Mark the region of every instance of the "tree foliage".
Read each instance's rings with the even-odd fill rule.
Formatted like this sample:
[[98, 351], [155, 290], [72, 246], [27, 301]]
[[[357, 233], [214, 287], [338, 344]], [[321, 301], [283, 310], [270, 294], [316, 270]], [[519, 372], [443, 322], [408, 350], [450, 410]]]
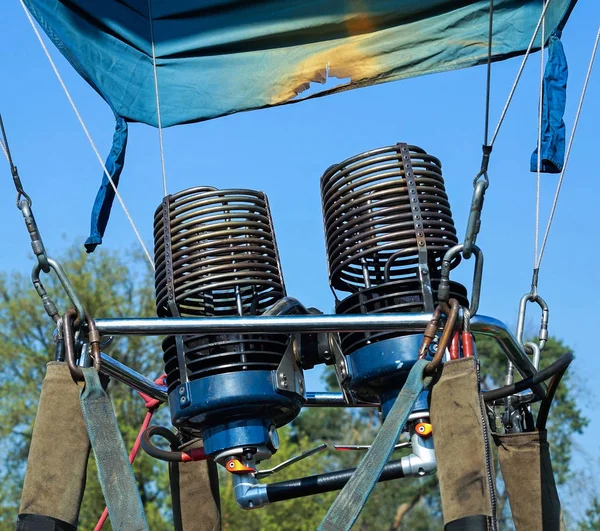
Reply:
[[[0, 448], [5, 459], [0, 471], [0, 529], [13, 529], [18, 509], [20, 494], [45, 363], [54, 357], [53, 323], [46, 315], [28, 277], [22, 274], [0, 274], [0, 363], [4, 389], [0, 396]], [[72, 249], [62, 260], [76, 291], [90, 314], [96, 317], [154, 316], [153, 277], [139, 256], [114, 254], [101, 250], [90, 256]], [[362, 530], [378, 529], [427, 531], [440, 529], [442, 525], [438, 486], [435, 477], [407, 479], [378, 484], [359, 520], [356, 528]], [[281, 448], [269, 463], [269, 467], [320, 443], [369, 444], [380, 427], [379, 415], [373, 410], [323, 409], [306, 409], [293, 424], [280, 430]], [[230, 479], [221, 471], [223, 530], [314, 530], [334, 498], [335, 493], [277, 503], [255, 511], [243, 512], [235, 506]], [[568, 371], [558, 392], [549, 420], [550, 441], [557, 480], [561, 484], [569, 481], [573, 434], [582, 432], [587, 423], [577, 403]], [[134, 467], [151, 529], [158, 531], [172, 529], [167, 467], [141, 454]], [[141, 373], [152, 376], [162, 373], [162, 354], [158, 338], [129, 337], [116, 341], [110, 353], [117, 359]], [[335, 452], [329, 449], [280, 472], [270, 481], [277, 481], [357, 466], [363, 454], [359, 452]], [[126, 445], [131, 447], [146, 412], [138, 395], [121, 384], [113, 383], [109, 390]], [[495, 342], [482, 336], [476, 343], [487, 388], [503, 384], [507, 362]], [[89, 461], [88, 479], [80, 523], [80, 529], [92, 529], [104, 506], [93, 459]], [[68, 306], [58, 282], [52, 274], [42, 279], [49, 293], [63, 311]], [[551, 339], [543, 353], [542, 366], [549, 364], [568, 349], [560, 341]], [[598, 502], [596, 498], [581, 529], [598, 529]], [[508, 526], [510, 512], [500, 483], [501, 516]], [[167, 412], [163, 411], [157, 423], [168, 424]], [[408, 451], [394, 453], [395, 460]]]
[[[28, 277], [20, 274], [1, 274], [0, 279], [0, 362], [2, 369], [3, 391], [0, 397], [0, 444], [5, 459], [0, 471], [1, 493], [0, 528], [13, 529], [18, 511], [20, 493], [42, 379], [45, 373], [45, 363], [54, 359], [55, 345], [53, 339], [54, 323], [45, 313]], [[85, 308], [92, 316], [154, 316], [153, 278], [136, 255], [126, 256], [100, 251], [90, 258], [84, 252], [73, 249], [61, 260]], [[141, 454], [134, 465], [136, 477], [145, 504], [151, 530], [171, 530], [167, 472], [165, 465]], [[118, 340], [112, 348], [112, 355], [135, 370], [148, 375], [159, 375], [162, 371], [160, 344], [154, 338], [131, 337]], [[145, 414], [144, 404], [137, 394], [121, 384], [110, 384], [109, 391], [126, 446], [131, 448]], [[88, 478], [80, 520], [80, 529], [92, 529], [105, 507], [96, 474], [94, 459], [89, 459]], [[50, 295], [62, 311], [70, 305], [53, 274], [42, 276], [42, 281]], [[105, 529], [111, 529], [107, 522]]]

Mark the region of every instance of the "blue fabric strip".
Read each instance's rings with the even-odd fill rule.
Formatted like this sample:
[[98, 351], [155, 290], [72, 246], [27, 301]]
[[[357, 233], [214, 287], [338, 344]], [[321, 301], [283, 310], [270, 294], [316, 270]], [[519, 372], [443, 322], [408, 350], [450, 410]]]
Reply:
[[[86, 241], [85, 246], [88, 253], [93, 252], [97, 246], [101, 244], [108, 221], [115, 196], [115, 192], [106, 175], [103, 173], [102, 183], [96, 197], [91, 216], [91, 224], [90, 235]], [[105, 165], [114, 183], [118, 186], [121, 173], [123, 168], [127, 143], [128, 133], [128, 125], [124, 118], [116, 115], [116, 124], [112, 148], [107, 158]]]
[[96, 368], [82, 368], [85, 379], [85, 386], [80, 397], [82, 411], [95, 457], [101, 487], [108, 509], [113, 531], [150, 531], [145, 517], [144, 509], [136, 481], [109, 397], [102, 388]]
[[[566, 103], [566, 93], [568, 74], [568, 67], [562, 43], [560, 39], [561, 32], [557, 30], [550, 35], [548, 50], [548, 60], [545, 70], [543, 84], [542, 119], [541, 158], [541, 171], [545, 173], [560, 173], [564, 165], [565, 147], [565, 124], [563, 119]], [[536, 173], [538, 162], [538, 151], [537, 146], [531, 157], [530, 170]]]
[[424, 376], [424, 371], [429, 362], [425, 360], [418, 360], [412, 368], [404, 385], [386, 418], [373, 443], [354, 473], [332, 504], [320, 525], [317, 531], [349, 531], [356, 521], [367, 501], [394, 449], [395, 445], [422, 390], [430, 384], [432, 378]]

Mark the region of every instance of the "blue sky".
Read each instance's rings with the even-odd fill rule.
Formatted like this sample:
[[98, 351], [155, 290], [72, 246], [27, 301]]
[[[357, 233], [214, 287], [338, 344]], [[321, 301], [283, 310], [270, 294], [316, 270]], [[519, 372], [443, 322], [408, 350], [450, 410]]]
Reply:
[[[352, 91], [295, 105], [235, 115], [205, 123], [176, 127], [164, 131], [167, 182], [170, 193], [196, 185], [255, 188], [267, 192], [270, 201], [288, 293], [326, 312], [333, 311], [333, 299], [328, 286], [318, 180], [328, 166], [360, 152], [400, 141], [415, 144], [440, 158], [458, 232], [463, 235], [472, 193], [472, 180], [480, 164], [484, 106], [485, 68], [479, 67]], [[24, 185], [34, 200], [34, 210], [48, 250], [54, 255], [75, 242], [83, 244], [88, 231], [89, 215], [102, 171], [19, 5], [17, 0], [3, 4], [0, 20], [1, 63], [0, 106]], [[592, 76], [540, 276], [539, 290], [550, 306], [550, 333], [564, 341], [577, 354], [572, 369], [581, 390], [582, 406], [592, 422], [585, 436], [578, 439], [582, 452], [577, 461], [582, 467], [590, 456], [597, 462], [600, 419], [595, 377], [600, 369], [600, 358], [596, 352], [598, 262], [600, 258], [598, 230], [600, 179], [597, 162], [600, 110], [600, 65]], [[478, 244], [485, 252], [485, 269], [480, 313], [501, 319], [514, 329], [519, 299], [529, 289], [533, 258], [535, 175], [529, 172], [529, 159], [536, 142], [539, 54], [531, 57], [490, 159], [490, 181]], [[151, 249], [153, 212], [163, 196], [157, 130], [134, 123], [130, 128], [128, 152], [120, 190], [145, 240]], [[570, 67], [566, 120], [569, 135], [600, 17], [600, 4], [591, 0], [580, 0], [564, 32], [563, 41]], [[0, 165], [0, 226], [3, 234], [0, 268], [28, 273], [33, 263], [27, 233], [14, 203], [14, 190], [8, 169]], [[54, 48], [50, 49], [102, 155], [109, 152], [114, 124], [112, 113], [100, 97], [79, 78]], [[517, 58], [493, 66], [491, 124], [495, 125], [521, 60]], [[135, 236], [116, 202], [103, 246], [113, 249], [126, 249], [136, 245]], [[545, 175], [542, 182], [541, 231], [545, 227], [558, 176]], [[463, 264], [453, 277], [470, 286], [471, 264]], [[539, 324], [539, 310], [529, 307], [528, 324], [533, 331]], [[309, 389], [321, 388], [318, 373], [309, 377]]]

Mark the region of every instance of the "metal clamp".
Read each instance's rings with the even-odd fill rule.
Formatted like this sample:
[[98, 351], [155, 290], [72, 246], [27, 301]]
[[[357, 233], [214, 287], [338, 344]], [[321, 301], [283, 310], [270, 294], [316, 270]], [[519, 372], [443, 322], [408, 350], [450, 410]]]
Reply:
[[282, 391], [293, 392], [304, 397], [305, 386], [303, 373], [298, 361], [298, 347], [300, 338], [298, 334], [291, 337], [285, 352], [276, 371], [276, 387]]
[[19, 203], [18, 206], [21, 211], [28, 231], [31, 239], [31, 246], [41, 268], [45, 273], [49, 273], [51, 268], [48, 257], [31, 208], [31, 200], [27, 198]]
[[346, 402], [350, 405], [355, 403], [354, 397], [347, 384], [352, 379], [348, 369], [348, 365], [340, 344], [339, 334], [331, 333], [328, 336], [329, 350], [334, 360], [334, 367], [337, 380]]
[[485, 194], [488, 184], [486, 180], [480, 180], [475, 184], [475, 188], [473, 196], [468, 220], [466, 233], [464, 243], [464, 255], [465, 259], [469, 259], [474, 248], [478, 233], [479, 233], [481, 225], [481, 216]]
[[[70, 301], [77, 311], [77, 317], [82, 321], [86, 321], [86, 313], [83, 306], [64, 270], [60, 264], [51, 258], [47, 258], [48, 265], [56, 274], [62, 286]], [[33, 284], [44, 305], [45, 310], [52, 319], [57, 322], [59, 317], [59, 313], [57, 307], [48, 295], [43, 285], [40, 280], [40, 272], [44, 270], [42, 265], [39, 261], [33, 268], [31, 277]]]
[[542, 297], [537, 294], [537, 290], [533, 289], [530, 293], [524, 294], [520, 301], [516, 334], [517, 339], [520, 344], [525, 346], [523, 342], [524, 327], [526, 314], [526, 307], [528, 302], [536, 303], [541, 308], [542, 312], [541, 323], [539, 333], [539, 349], [542, 351], [548, 339], [549, 307]]
[[[449, 249], [444, 256], [441, 272], [441, 278], [438, 290], [438, 299], [440, 303], [447, 303], [450, 296], [450, 280], [449, 280], [451, 264], [453, 259], [462, 252], [465, 259], [469, 259], [464, 252], [465, 244], [459, 244]], [[474, 272], [470, 306], [469, 309], [470, 316], [474, 316], [477, 312], [479, 305], [483, 270], [484, 260], [483, 253], [479, 247], [473, 244], [472, 247], [472, 253], [474, 253], [476, 258]]]
[[488, 169], [489, 161], [493, 146], [485, 144], [482, 147], [482, 158], [481, 167], [473, 182], [474, 191], [467, 226], [464, 243], [464, 259], [470, 259], [481, 225], [481, 216], [484, 202], [485, 192], [489, 185]]

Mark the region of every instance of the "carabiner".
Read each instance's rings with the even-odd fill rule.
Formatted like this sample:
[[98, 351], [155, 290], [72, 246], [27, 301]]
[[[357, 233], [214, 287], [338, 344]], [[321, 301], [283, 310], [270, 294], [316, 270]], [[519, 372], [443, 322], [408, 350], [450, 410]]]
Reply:
[[[440, 303], [447, 303], [450, 295], [450, 280], [449, 280], [451, 264], [453, 259], [464, 250], [464, 244], [459, 244], [449, 249], [444, 255], [441, 272], [441, 277], [437, 295]], [[469, 310], [470, 316], [476, 315], [479, 306], [484, 260], [483, 253], [477, 245], [472, 245], [472, 251], [476, 258], [474, 272], [471, 299]]]
[[[48, 264], [51, 270], [54, 270], [62, 286], [70, 301], [77, 310], [78, 317], [82, 322], [86, 321], [86, 312], [70, 281], [61, 265], [55, 260], [48, 258]], [[57, 321], [59, 316], [58, 310], [55, 304], [49, 297], [40, 279], [40, 273], [43, 269], [42, 265], [39, 261], [33, 268], [31, 277], [34, 287], [41, 298], [45, 309], [48, 314], [53, 320]]]
[[[473, 250], [476, 246], [475, 243], [480, 230], [482, 210], [485, 196], [485, 192], [489, 184], [487, 172], [480, 172], [475, 179], [474, 186], [475, 188], [472, 200], [464, 242], [464, 258], [469, 259]], [[478, 180], [482, 175], [484, 179]]]
[[[72, 377], [76, 381], [84, 381], [84, 375], [81, 367], [77, 365], [76, 356], [74, 327], [80, 323], [76, 309], [68, 309], [62, 318], [63, 328], [63, 336], [66, 361]], [[93, 366], [99, 373], [101, 360], [100, 349], [100, 336], [94, 321], [90, 318], [87, 322], [89, 330], [89, 343], [91, 350], [91, 354]]]
[[540, 306], [542, 313], [539, 335], [539, 349], [542, 351], [548, 339], [549, 307], [542, 297], [538, 295], [536, 290], [531, 292], [526, 294], [520, 300], [516, 334], [517, 339], [520, 344], [523, 345], [523, 338], [526, 313], [526, 307], [528, 302], [533, 302]]
[[78, 321], [76, 309], [68, 309], [62, 317], [63, 327], [63, 336], [66, 360], [69, 370], [74, 381], [84, 381], [85, 379], [81, 367], [77, 366], [75, 348], [74, 328], [76, 321]]

